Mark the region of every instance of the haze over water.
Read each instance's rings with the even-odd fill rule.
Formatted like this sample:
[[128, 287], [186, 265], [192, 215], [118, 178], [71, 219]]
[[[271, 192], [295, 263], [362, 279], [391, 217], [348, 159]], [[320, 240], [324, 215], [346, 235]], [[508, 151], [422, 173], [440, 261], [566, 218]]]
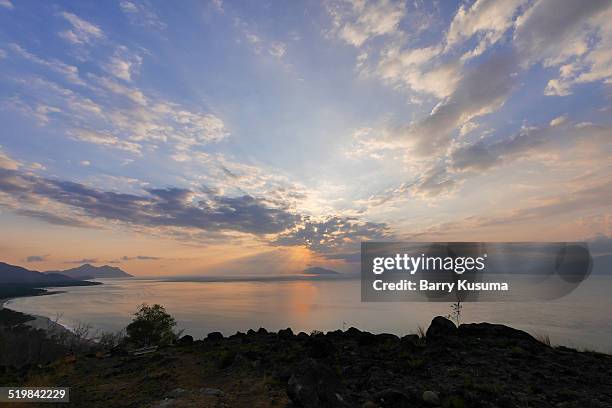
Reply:
[[[55, 318], [59, 315], [59, 323], [72, 328], [80, 322], [88, 323], [101, 330], [119, 330], [129, 323], [138, 305], [145, 302], [162, 304], [177, 320], [177, 327], [199, 339], [213, 331], [221, 331], [226, 335], [261, 327], [273, 331], [290, 326], [295, 332], [316, 330], [329, 331], [353, 326], [376, 333], [388, 332], [400, 335], [414, 333], [420, 325], [426, 329], [434, 316], [450, 314], [449, 304], [417, 302], [409, 303], [362, 303], [360, 299], [360, 281], [356, 279], [303, 281], [238, 282], [164, 282], [152, 280], [116, 280], [103, 280], [104, 285], [89, 287], [76, 287], [60, 288], [64, 293], [46, 296], [20, 298], [9, 301], [7, 307], [18, 311]], [[612, 276], [592, 276], [571, 294], [556, 301], [520, 303], [466, 303], [463, 308], [463, 321], [467, 323], [484, 321], [509, 325], [536, 335], [550, 335], [551, 343], [612, 353], [612, 322], [609, 318], [612, 302], [608, 292], [612, 280]]]

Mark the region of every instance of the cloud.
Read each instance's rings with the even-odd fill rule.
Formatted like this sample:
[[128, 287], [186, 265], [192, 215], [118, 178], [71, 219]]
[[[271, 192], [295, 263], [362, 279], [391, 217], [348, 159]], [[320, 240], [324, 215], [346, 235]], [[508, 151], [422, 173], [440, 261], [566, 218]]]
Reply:
[[136, 88], [124, 85], [119, 83], [108, 77], [101, 77], [90, 75], [93, 80], [108, 90], [118, 95], [124, 96], [133, 102], [138, 105], [145, 106], [149, 103], [142, 91]]
[[16, 170], [19, 166], [20, 168], [20, 163], [11, 158], [3, 152], [1, 148], [0, 149], [0, 169]]
[[48, 255], [31, 255], [26, 258], [26, 262], [32, 263], [37, 262], [41, 262], [45, 261], [48, 257]]
[[588, 48], [587, 42], [588, 28], [585, 24], [593, 16], [611, 5], [607, 0], [594, 0], [586, 3], [579, 0], [539, 0], [522, 15], [517, 18], [514, 36], [514, 44], [518, 50], [525, 64], [544, 61], [547, 66], [556, 65], [569, 58], [583, 54]]
[[158, 260], [163, 258], [152, 256], [139, 255], [137, 256], [131, 257], [125, 256], [121, 257], [121, 260], [125, 261], [136, 260]]
[[568, 191], [561, 195], [548, 197], [540, 204], [529, 207], [520, 208], [512, 211], [508, 214], [495, 217], [489, 217], [480, 219], [478, 223], [481, 227], [497, 225], [504, 225], [510, 223], [519, 223], [564, 215], [570, 213], [608, 207], [612, 201], [612, 181], [607, 181], [589, 187]]
[[118, 78], [128, 82], [132, 81], [132, 75], [138, 71], [142, 63], [142, 57], [131, 52], [130, 52], [128, 48], [124, 46], [118, 47], [108, 63], [104, 67], [107, 72]]
[[562, 115], [562, 116], [557, 117], [550, 121], [550, 126], [552, 127], [561, 125], [567, 122], [567, 118], [568, 119], [566, 115]]
[[211, 0], [211, 2], [217, 11], [221, 13], [224, 13], [223, 2], [223, 0]]
[[443, 51], [441, 45], [410, 49], [404, 49], [398, 44], [394, 43], [382, 50], [378, 64], [373, 72], [384, 81], [397, 86], [404, 87], [419, 93], [432, 95], [438, 98], [445, 98], [453, 92], [461, 76], [461, 66], [456, 60], [436, 64], [432, 61]]
[[71, 43], [80, 45], [92, 43], [93, 41], [101, 39], [105, 37], [103, 31], [97, 26], [85, 20], [70, 12], [62, 12], [58, 14], [67, 21], [69, 22], [72, 28], [68, 30], [59, 33], [60, 37]]
[[11, 10], [15, 7], [14, 6], [10, 0], [0, 0], [0, 7], [2, 7]]
[[58, 214], [54, 214], [44, 210], [38, 210], [18, 208], [13, 205], [8, 205], [4, 203], [0, 202], [0, 206], [7, 208], [19, 216], [23, 216], [40, 220], [53, 225], [73, 227], [84, 228], [92, 228], [93, 226], [87, 222], [74, 217]]
[[436, 106], [430, 115], [399, 130], [394, 136], [409, 145], [414, 153], [420, 156], [430, 156], [442, 154], [449, 148], [456, 129], [476, 118], [493, 112], [503, 105], [516, 82], [512, 75], [516, 67], [514, 54], [501, 53], [492, 56], [485, 62], [466, 72], [451, 95]]
[[[18, 110], [25, 114], [35, 117], [40, 125], [50, 125], [54, 116], [58, 119], [52, 125], [65, 127], [65, 133], [74, 139], [103, 146], [110, 147], [133, 153], [140, 153], [146, 144], [154, 148], [161, 143], [167, 144], [178, 153], [193, 149], [206, 144], [218, 142], [230, 135], [222, 119], [211, 113], [193, 111], [182, 105], [156, 97], [146, 95], [139, 89], [109, 77], [102, 77], [88, 74], [85, 90], [71, 90], [46, 79], [35, 77], [17, 81], [25, 90], [25, 98], [14, 96], [3, 107]], [[93, 90], [97, 96], [96, 103], [90, 99], [88, 90]], [[132, 105], [125, 106], [126, 99]]]
[[539, 127], [525, 127], [518, 133], [510, 137], [499, 139], [492, 137], [493, 140], [481, 139], [473, 143], [459, 146], [450, 155], [451, 169], [461, 172], [468, 171], [481, 173], [484, 171], [518, 159], [526, 159], [539, 155], [549, 155], [554, 151], [571, 149], [575, 159], [581, 150], [596, 151], [601, 149], [612, 134], [612, 128], [590, 124], [566, 124], [559, 118], [555, 118], [549, 126]]
[[[427, 227], [420, 231], [414, 231], [409, 234], [412, 238], [433, 237], [438, 237], [446, 235], [465, 236], [466, 231], [481, 233], [488, 228], [495, 228], [496, 234], [499, 234], [499, 226], [509, 231], [511, 226], [519, 227], [523, 224], [547, 222], [547, 231], [537, 231], [545, 234], [556, 233], [555, 227], [571, 225], [570, 214], [588, 214], [607, 209], [612, 199], [612, 181], [603, 181], [580, 187], [566, 186], [561, 194], [546, 194], [542, 197], [522, 203], [520, 207], [503, 211], [494, 211], [491, 216], [479, 215], [472, 215], [462, 219], [445, 222]], [[603, 241], [594, 253], [606, 249], [607, 242]], [[527, 231], [528, 235], [522, 236], [533, 237], [533, 230], [518, 230], [523, 232]], [[601, 228], [598, 224], [595, 228]]]
[[82, 258], [84, 259], [75, 260], [65, 261], [62, 263], [69, 264], [91, 264], [99, 262], [97, 258]]
[[70, 131], [70, 136], [77, 140], [99, 145], [112, 147], [131, 152], [137, 154], [141, 154], [141, 147], [139, 144], [122, 140], [115, 136], [101, 132], [85, 129], [78, 129]]
[[370, 39], [380, 36], [394, 33], [398, 28], [399, 24], [405, 13], [405, 6], [403, 2], [396, 2], [388, 0], [379, 0], [367, 2], [363, 1], [344, 1], [326, 1], [325, 6], [328, 13], [331, 17], [333, 26], [331, 33], [337, 36], [347, 43], [356, 47], [360, 47]]
[[285, 54], [287, 49], [287, 45], [281, 42], [277, 41], [271, 44], [269, 49], [268, 52], [274, 57], [278, 59], [282, 58]]
[[454, 47], [463, 42], [475, 36], [477, 37], [477, 46], [463, 55], [462, 59], [471, 58], [482, 54], [490, 47], [499, 41], [505, 32], [512, 27], [514, 23], [513, 18], [516, 14], [518, 9], [527, 3], [527, 0], [508, 0], [504, 1], [488, 0], [477, 0], [471, 6], [461, 5], [454, 17], [451, 23], [446, 36], [446, 45], [447, 49]]
[[121, 10], [128, 18], [131, 24], [138, 26], [148, 27], [162, 30], [166, 28], [166, 24], [162, 21], [154, 10], [152, 5], [147, 1], [134, 1], [123, 0], [119, 4]]
[[322, 253], [334, 253], [346, 251], [347, 249], [354, 250], [363, 240], [383, 240], [388, 239], [392, 236], [389, 227], [383, 223], [364, 222], [353, 218], [347, 217], [332, 216], [322, 219], [317, 219], [305, 216], [298, 225], [290, 231], [279, 236], [273, 243], [280, 246], [305, 246], [314, 251]]
[[82, 160], [79, 162], [82, 166], [86, 166], [86, 167], [91, 165], [91, 162], [88, 160]]
[[83, 80], [79, 76], [79, 71], [77, 67], [69, 65], [57, 60], [49, 60], [41, 58], [31, 53], [15, 43], [11, 43], [7, 47], [15, 53], [25, 59], [50, 69], [62, 75], [70, 82], [74, 84], [82, 85], [84, 84]]
[[299, 217], [284, 208], [271, 206], [263, 199], [246, 195], [234, 197], [222, 196], [206, 191], [193, 191], [179, 188], [149, 189], [146, 194], [140, 195], [119, 193], [97, 190], [78, 183], [47, 179], [31, 174], [25, 174], [14, 170], [0, 169], [0, 191], [18, 201], [25, 203], [39, 203], [50, 202], [57, 203], [72, 209], [77, 221], [82, 216], [89, 218], [120, 222], [125, 224], [144, 227], [169, 227], [184, 228], [208, 231], [231, 231], [257, 235], [279, 233], [295, 225]]

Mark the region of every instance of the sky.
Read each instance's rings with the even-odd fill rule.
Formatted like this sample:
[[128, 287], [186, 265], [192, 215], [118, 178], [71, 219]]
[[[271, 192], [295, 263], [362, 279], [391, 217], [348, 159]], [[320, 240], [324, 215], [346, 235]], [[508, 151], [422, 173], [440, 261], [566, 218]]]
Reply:
[[68, 1], [0, 0], [0, 260], [36, 270], [65, 269], [84, 263], [116, 265], [135, 275], [246, 274], [297, 273], [313, 265], [345, 272], [358, 271], [361, 241], [587, 241], [612, 253], [612, 1], [590, 0], [423, 1], [399, 2], [389, 0], [257, 1]]

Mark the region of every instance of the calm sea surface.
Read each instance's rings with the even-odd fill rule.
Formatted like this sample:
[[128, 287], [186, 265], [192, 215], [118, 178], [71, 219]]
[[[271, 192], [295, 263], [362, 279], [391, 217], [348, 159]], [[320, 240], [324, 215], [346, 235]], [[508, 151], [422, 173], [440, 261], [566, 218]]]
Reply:
[[[401, 335], [415, 332], [419, 326], [427, 328], [433, 316], [449, 314], [450, 310], [448, 303], [361, 303], [360, 298], [360, 280], [283, 281], [261, 282], [165, 282], [150, 280], [116, 280], [101, 280], [105, 285], [85, 287], [60, 288], [64, 293], [36, 297], [20, 298], [9, 301], [7, 307], [23, 312], [51, 317], [69, 328], [81, 323], [88, 323], [101, 330], [119, 330], [129, 323], [138, 305], [145, 302], [162, 304], [176, 319], [180, 328], [197, 339], [212, 331], [220, 331], [227, 335], [253, 328], [264, 327], [273, 331], [290, 326], [294, 331], [335, 330], [353, 326], [376, 333], [387, 332]], [[548, 335], [553, 343], [579, 348], [585, 348], [612, 353], [612, 276], [592, 276], [570, 295], [556, 301], [523, 303], [466, 303], [463, 309], [463, 322], [490, 322], [510, 325], [536, 335]]]

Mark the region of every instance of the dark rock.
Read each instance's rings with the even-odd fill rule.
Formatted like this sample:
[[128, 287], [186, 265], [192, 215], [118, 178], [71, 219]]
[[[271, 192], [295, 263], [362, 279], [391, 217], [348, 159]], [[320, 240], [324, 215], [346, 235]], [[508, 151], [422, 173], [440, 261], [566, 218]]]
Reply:
[[357, 338], [361, 333], [362, 332], [358, 329], [354, 327], [350, 327], [345, 333], [345, 336]]
[[285, 328], [287, 329], [283, 329], [279, 330], [277, 334], [279, 338], [286, 339], [292, 338], [294, 335], [294, 334], [291, 328]]
[[186, 335], [182, 337], [177, 341], [177, 344], [184, 346], [187, 345], [192, 345], [194, 341], [193, 337], [190, 335]]
[[326, 333], [326, 336], [335, 337], [342, 337], [344, 333], [342, 330], [338, 329], [334, 331], [330, 331]]
[[471, 324], [460, 324], [458, 331], [461, 336], [484, 338], [507, 339], [527, 341], [527, 342], [543, 344], [538, 341], [526, 332], [502, 325], [486, 323], [475, 323]]
[[232, 339], [234, 339], [243, 340], [248, 336], [244, 333], [239, 331], [229, 337]]
[[423, 392], [422, 398], [425, 403], [430, 406], [436, 406], [440, 405], [440, 399], [437, 393], [433, 391], [428, 390]]
[[392, 343], [399, 341], [399, 337], [393, 334], [386, 333], [376, 334], [376, 338], [379, 343], [383, 343], [387, 342]]
[[450, 336], [455, 336], [458, 332], [456, 325], [450, 320], [446, 318], [441, 316], [436, 316], [432, 321], [426, 333], [426, 340], [441, 340], [446, 339]]
[[361, 347], [372, 345], [377, 343], [377, 339], [375, 335], [371, 333], [367, 332], [361, 332], [357, 337], [358, 341], [358, 345]]
[[287, 384], [287, 394], [293, 403], [299, 407], [308, 408], [325, 408], [348, 407], [352, 406], [347, 397], [347, 392], [343, 384], [330, 368], [312, 359], [305, 359], [297, 366]]
[[306, 342], [306, 346], [308, 350], [308, 356], [315, 358], [323, 358], [335, 355], [335, 353], [338, 351], [331, 341], [327, 339], [323, 336], [310, 336]]
[[222, 333], [218, 332], [212, 332], [207, 335], [206, 339], [212, 341], [218, 341], [223, 340], [224, 337]]
[[415, 346], [420, 342], [420, 338], [418, 335], [414, 334], [409, 334], [411, 335], [406, 335], [401, 338], [399, 343], [403, 346], [407, 347], [411, 347]]
[[386, 389], [374, 395], [373, 400], [382, 408], [408, 408], [411, 406], [410, 399], [407, 395], [400, 391], [392, 389]]

